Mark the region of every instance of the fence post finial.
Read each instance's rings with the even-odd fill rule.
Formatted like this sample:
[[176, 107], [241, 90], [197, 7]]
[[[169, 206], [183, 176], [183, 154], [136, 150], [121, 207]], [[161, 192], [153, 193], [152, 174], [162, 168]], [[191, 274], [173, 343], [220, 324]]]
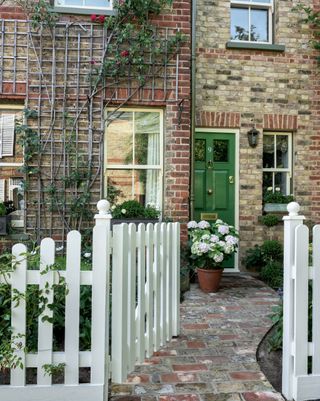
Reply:
[[98, 225], [105, 224], [103, 225], [109, 224], [110, 227], [110, 221], [112, 217], [110, 211], [110, 204], [108, 200], [102, 199], [97, 204], [97, 208], [99, 213], [94, 216], [96, 223], [96, 225]]
[[296, 202], [290, 202], [287, 206], [287, 210], [289, 214], [289, 216], [298, 216], [299, 214], [300, 209], [300, 205]]
[[283, 350], [282, 373], [282, 392], [287, 400], [293, 400], [294, 396], [293, 380], [294, 376], [294, 364], [292, 354], [292, 345], [294, 337], [294, 311], [293, 307], [294, 299], [294, 293], [293, 268], [295, 261], [295, 252], [296, 228], [304, 222], [305, 218], [303, 215], [299, 215], [300, 205], [296, 202], [292, 202], [287, 205], [288, 215], [283, 216], [284, 226], [284, 260], [283, 269], [284, 273], [283, 296]]

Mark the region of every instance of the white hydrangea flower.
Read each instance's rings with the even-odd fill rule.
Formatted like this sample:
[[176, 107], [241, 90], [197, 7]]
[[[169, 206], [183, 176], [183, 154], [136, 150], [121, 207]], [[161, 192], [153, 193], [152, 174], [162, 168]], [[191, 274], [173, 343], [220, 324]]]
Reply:
[[112, 205], [111, 208], [112, 211], [115, 210], [116, 206], [114, 205]]
[[126, 209], [121, 209], [121, 213], [123, 214], [126, 214]]
[[227, 235], [225, 238], [225, 240], [228, 244], [235, 245], [238, 243], [238, 238], [231, 235]]
[[90, 258], [91, 257], [91, 253], [90, 252], [86, 252], [84, 255], [85, 258]]
[[201, 242], [200, 242], [198, 246], [199, 251], [202, 253], [207, 253], [210, 249], [209, 245], [207, 243]]
[[210, 235], [209, 234], [205, 234], [201, 236], [201, 239], [204, 241], [209, 241], [210, 239]]
[[198, 228], [198, 225], [196, 221], [189, 221], [187, 224], [187, 228], [189, 229], [193, 229]]
[[223, 253], [217, 253], [213, 258], [216, 263], [220, 263], [222, 262], [224, 258]]
[[234, 250], [234, 249], [233, 245], [232, 245], [228, 243], [227, 243], [224, 248], [224, 252], [227, 254], [231, 254]]
[[198, 223], [198, 228], [203, 229], [209, 228], [210, 226], [210, 225], [207, 221], [203, 220]]
[[280, 187], [276, 187], [275, 190], [276, 192], [280, 192], [281, 191]]
[[220, 219], [217, 219], [216, 222], [216, 224], [221, 224], [224, 222]]
[[225, 247], [226, 243], [225, 241], [219, 241], [218, 244], [219, 245], [223, 248]]
[[229, 233], [229, 226], [227, 225], [220, 225], [218, 228], [218, 232], [223, 235], [225, 235]]
[[219, 237], [218, 236], [213, 234], [213, 235], [210, 236], [210, 241], [214, 243], [219, 242]]
[[274, 189], [272, 187], [268, 187], [267, 190], [268, 191], [272, 191]]

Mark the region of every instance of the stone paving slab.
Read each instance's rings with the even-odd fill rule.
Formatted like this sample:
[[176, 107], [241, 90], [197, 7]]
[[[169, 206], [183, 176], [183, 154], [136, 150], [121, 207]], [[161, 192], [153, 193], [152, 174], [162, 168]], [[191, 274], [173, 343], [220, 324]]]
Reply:
[[256, 350], [259, 343], [272, 324], [269, 318], [273, 308], [279, 301], [277, 294], [261, 282], [246, 274], [228, 275], [224, 274], [220, 291], [214, 294], [203, 294], [195, 283], [190, 291], [185, 294], [185, 299], [181, 306], [181, 335], [174, 339], [142, 364], [137, 365], [124, 384], [112, 384], [110, 401], [283, 401], [282, 396], [276, 392], [261, 371], [256, 360]]

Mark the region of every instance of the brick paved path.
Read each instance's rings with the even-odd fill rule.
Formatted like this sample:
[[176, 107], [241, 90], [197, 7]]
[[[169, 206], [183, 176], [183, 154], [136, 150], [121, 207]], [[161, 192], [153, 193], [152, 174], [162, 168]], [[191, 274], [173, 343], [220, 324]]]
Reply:
[[263, 336], [271, 325], [269, 315], [273, 305], [277, 304], [278, 299], [275, 293], [260, 282], [247, 275], [225, 275], [219, 292], [215, 294], [204, 294], [199, 290], [197, 285], [193, 285], [191, 291], [185, 294], [185, 299], [181, 306], [181, 335], [169, 343], [142, 365], [137, 365], [135, 370], [129, 377], [127, 383], [113, 386], [111, 401], [279, 401], [284, 399], [273, 388], [260, 370], [256, 360], [256, 349]]

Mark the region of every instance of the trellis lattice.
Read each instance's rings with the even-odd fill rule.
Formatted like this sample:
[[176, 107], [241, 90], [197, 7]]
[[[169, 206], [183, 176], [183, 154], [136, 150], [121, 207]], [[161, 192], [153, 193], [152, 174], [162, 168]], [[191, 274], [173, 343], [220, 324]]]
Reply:
[[[169, 102], [178, 102], [179, 55], [164, 55], [163, 62], [157, 62], [145, 55], [148, 71], [145, 84], [140, 85], [137, 77], [132, 76], [129, 65], [126, 76], [115, 79], [107, 74], [97, 87], [94, 83], [95, 72], [104, 56], [109, 37], [107, 29], [100, 24], [71, 22], [59, 22], [51, 29], [33, 29], [30, 21], [0, 20], [1, 27], [0, 50], [0, 98], [23, 98], [28, 109], [37, 110], [37, 118], [28, 120], [28, 124], [38, 133], [40, 151], [36, 160], [32, 160], [35, 173], [29, 175], [27, 195], [27, 230], [35, 233], [37, 240], [46, 235], [64, 238], [67, 230], [80, 228], [85, 218], [85, 210], [82, 215], [75, 217], [72, 210], [77, 201], [83, 194], [90, 193], [86, 203], [93, 206], [98, 198], [103, 197], [103, 166], [104, 152], [103, 139], [105, 126], [104, 115], [105, 107], [112, 104], [118, 107], [129, 102], [136, 105], [163, 105]], [[178, 30], [159, 27], [159, 32], [165, 41]]]

